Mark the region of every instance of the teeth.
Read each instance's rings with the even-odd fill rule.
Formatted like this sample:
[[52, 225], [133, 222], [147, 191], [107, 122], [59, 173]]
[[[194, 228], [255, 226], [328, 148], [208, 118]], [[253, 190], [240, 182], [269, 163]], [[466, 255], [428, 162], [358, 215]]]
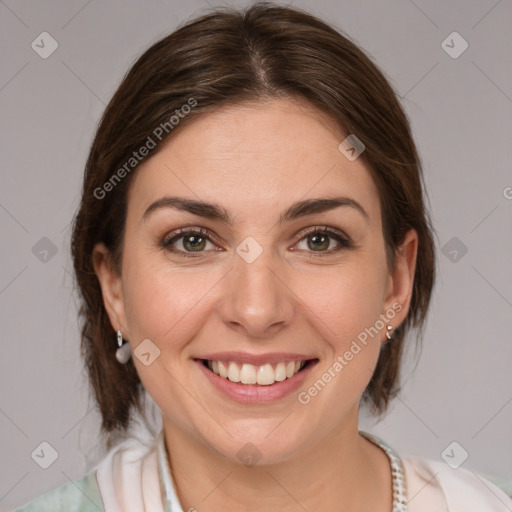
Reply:
[[224, 378], [227, 378], [228, 376], [228, 371], [225, 365], [220, 361], [218, 363], [218, 372], [215, 371], [214, 368], [211, 368], [212, 370], [213, 371], [219, 375]]
[[281, 362], [277, 364], [275, 371], [275, 380], [278, 381], [282, 381], [286, 379], [286, 368], [285, 363]]
[[228, 374], [227, 376], [229, 380], [236, 383], [236, 382], [240, 382], [240, 370], [237, 364], [233, 362], [230, 362], [229, 365], [228, 370]]
[[[241, 370], [239, 374], [240, 378], [240, 382], [244, 384], [256, 384], [257, 380], [256, 369], [253, 365], [247, 364], [243, 364]], [[235, 363], [230, 363], [230, 367], [232, 364], [236, 366]]]
[[274, 370], [270, 364], [266, 364], [258, 368], [257, 375], [257, 383], [260, 385], [270, 385], [274, 383], [276, 379], [275, 378], [275, 374]]
[[271, 385], [276, 382], [280, 382], [290, 378], [303, 368], [306, 362], [302, 361], [279, 362], [275, 367], [268, 363], [259, 367], [245, 363], [240, 366], [234, 362], [225, 363], [221, 361], [207, 361], [208, 368], [216, 374], [233, 382], [245, 384]]

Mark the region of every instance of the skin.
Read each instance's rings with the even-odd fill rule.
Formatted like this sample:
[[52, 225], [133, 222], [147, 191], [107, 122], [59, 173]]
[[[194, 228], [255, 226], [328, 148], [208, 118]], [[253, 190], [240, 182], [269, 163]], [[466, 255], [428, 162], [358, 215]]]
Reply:
[[[306, 406], [297, 402], [297, 391], [275, 403], [250, 405], [236, 403], [218, 392], [198, 369], [192, 358], [203, 352], [237, 350], [258, 354], [272, 352], [299, 352], [320, 359], [299, 390], [307, 390], [346, 351], [361, 332], [397, 303], [403, 306], [390, 323], [396, 328], [406, 317], [411, 296], [417, 250], [417, 234], [410, 230], [398, 252], [394, 271], [387, 269], [378, 191], [362, 158], [350, 162], [337, 148], [345, 136], [333, 121], [304, 102], [290, 99], [238, 106], [229, 106], [198, 118], [179, 132], [164, 148], [141, 164], [130, 187], [121, 273], [111, 268], [108, 250], [100, 243], [94, 249], [93, 259], [112, 326], [135, 348], [148, 337], [161, 353], [148, 367], [134, 356], [134, 362], [142, 383], [161, 410], [170, 465], [183, 509], [194, 508], [201, 511], [250, 510], [256, 511], [355, 510], [391, 511], [391, 470], [384, 452], [358, 434], [359, 400], [375, 369], [381, 345], [385, 340], [385, 326]], [[141, 218], [150, 204], [166, 194], [221, 204], [234, 218], [233, 226], [170, 208], [157, 209], [145, 221]], [[340, 195], [356, 199], [368, 213], [368, 220], [356, 208], [342, 207], [279, 224], [278, 216], [297, 200]], [[183, 227], [206, 228], [219, 241], [206, 241], [198, 258], [180, 257], [161, 246], [161, 241], [174, 230]], [[343, 231], [355, 246], [326, 254], [340, 244], [333, 238], [318, 250], [303, 230], [313, 226], [329, 226]], [[235, 251], [246, 237], [254, 237], [264, 252], [250, 264]], [[236, 453], [250, 441], [262, 455], [256, 466], [246, 467]], [[193, 252], [189, 238], [183, 237], [172, 244], [177, 250]]]

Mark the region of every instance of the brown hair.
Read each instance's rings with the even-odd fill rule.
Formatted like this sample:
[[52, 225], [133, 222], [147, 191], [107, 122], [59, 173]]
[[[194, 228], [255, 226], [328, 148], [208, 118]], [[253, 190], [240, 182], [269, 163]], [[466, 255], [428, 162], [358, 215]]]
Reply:
[[[102, 417], [101, 432], [110, 440], [109, 434], [126, 430], [130, 423], [132, 407], [142, 413], [141, 397], [143, 388], [132, 360], [124, 365], [117, 363], [115, 333], [106, 312], [91, 257], [94, 245], [102, 241], [111, 252], [116, 268], [120, 272], [128, 186], [134, 174], [125, 164], [150, 137], [155, 144], [151, 154], [159, 150], [173, 135], [202, 113], [230, 104], [281, 97], [300, 97], [332, 117], [345, 134], [354, 134], [367, 146], [361, 156], [367, 163], [380, 194], [383, 232], [389, 269], [394, 267], [396, 250], [409, 228], [417, 231], [419, 242], [412, 296], [407, 317], [395, 332], [393, 341], [383, 345], [376, 369], [361, 399], [372, 406], [372, 412], [382, 415], [399, 389], [399, 373], [405, 334], [413, 327], [417, 327], [421, 338], [435, 278], [435, 253], [432, 228], [424, 203], [425, 194], [421, 164], [406, 116], [390, 84], [365, 53], [340, 32], [304, 11], [262, 2], [242, 11], [229, 8], [219, 8], [187, 23], [146, 50], [131, 67], [106, 108], [97, 129], [86, 165], [81, 203], [74, 222], [72, 240], [74, 268], [80, 293], [81, 347], [91, 387]], [[183, 111], [182, 106], [194, 102], [195, 106], [173, 127], [169, 120]], [[165, 126], [160, 138], [156, 137], [155, 129]]]

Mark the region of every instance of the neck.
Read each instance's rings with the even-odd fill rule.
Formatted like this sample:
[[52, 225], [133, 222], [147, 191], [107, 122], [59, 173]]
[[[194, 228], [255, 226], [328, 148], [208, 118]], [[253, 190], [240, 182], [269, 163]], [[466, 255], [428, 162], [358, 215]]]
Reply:
[[299, 510], [328, 510], [348, 512], [366, 510], [377, 512], [390, 512], [392, 507], [392, 482], [389, 461], [384, 451], [357, 433], [357, 419], [339, 431], [335, 431], [288, 460], [273, 464], [247, 466], [227, 458], [199, 443], [172, 424], [164, 422], [165, 438], [171, 472], [178, 497], [184, 511], [197, 510], [212, 512], [241, 509], [257, 512], [276, 510], [283, 512], [295, 512]]

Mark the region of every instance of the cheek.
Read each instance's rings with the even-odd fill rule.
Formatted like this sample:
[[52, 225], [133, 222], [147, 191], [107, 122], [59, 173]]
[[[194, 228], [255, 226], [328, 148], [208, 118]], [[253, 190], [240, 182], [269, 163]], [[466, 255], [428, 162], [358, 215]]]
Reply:
[[142, 340], [150, 339], [161, 353], [147, 366], [135, 358], [136, 369], [144, 387], [162, 410], [176, 423], [188, 428], [185, 419], [191, 406], [189, 393], [183, 393], [183, 384], [187, 377], [187, 344], [197, 336], [202, 324], [197, 319], [205, 314], [201, 300], [207, 290], [212, 287], [216, 279], [212, 276], [201, 275], [170, 267], [164, 258], [146, 254], [142, 251], [126, 255], [124, 286], [125, 309], [132, 343], [135, 349]]
[[[345, 265], [332, 268], [330, 272], [320, 273], [316, 272], [312, 279], [301, 279], [299, 296], [304, 297], [305, 311], [310, 310], [309, 318], [315, 329], [325, 341], [325, 359], [319, 371], [319, 378], [329, 383], [316, 401], [318, 407], [328, 407], [331, 414], [337, 417], [344, 414], [348, 407], [354, 406], [358, 402], [374, 371], [379, 356], [385, 325], [381, 319], [385, 285], [387, 276], [385, 265], [380, 265], [368, 254], [360, 254], [361, 258], [354, 259]], [[330, 409], [326, 404], [339, 404]], [[316, 389], [312, 389], [312, 397], [316, 393]], [[339, 396], [344, 396], [344, 400], [340, 402]]]
[[323, 339], [327, 348], [324, 352], [324, 360], [318, 370], [315, 380], [309, 383], [309, 387], [305, 387], [299, 398], [300, 404], [309, 404], [321, 413], [327, 424], [336, 424], [358, 403], [374, 372], [380, 352], [383, 335], [381, 315], [382, 311], [383, 281], [382, 275], [366, 266], [359, 267], [339, 269], [328, 276], [316, 280], [316, 284], [322, 286], [303, 286], [303, 297], [309, 296], [309, 301], [304, 301], [314, 314], [308, 315], [316, 330]]
[[171, 350], [179, 348], [181, 339], [184, 343], [192, 338], [199, 327], [199, 323], [192, 320], [197, 318], [207, 300], [204, 296], [207, 291], [212, 289], [219, 277], [216, 272], [198, 272], [191, 267], [174, 268], [161, 256], [149, 255], [140, 251], [126, 255], [124, 282], [124, 292], [125, 308], [129, 330], [135, 337], [135, 341], [150, 338], [160, 349]]
[[360, 262], [341, 267], [334, 267], [331, 272], [317, 273], [306, 280], [302, 278], [297, 284], [298, 294], [317, 319], [316, 323], [320, 332], [336, 351], [341, 350], [364, 329], [374, 325], [382, 310], [385, 277], [378, 268], [365, 265]]

